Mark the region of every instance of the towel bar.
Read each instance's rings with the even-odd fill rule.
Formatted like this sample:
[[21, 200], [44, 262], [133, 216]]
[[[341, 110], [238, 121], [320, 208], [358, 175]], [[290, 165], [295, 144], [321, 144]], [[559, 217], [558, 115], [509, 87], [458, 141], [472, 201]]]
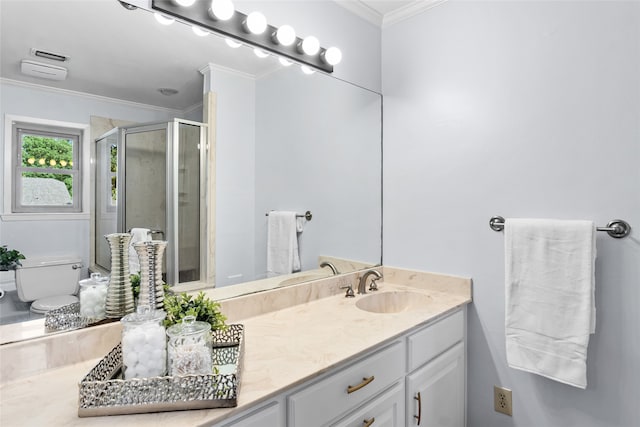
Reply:
[[[597, 231], [604, 231], [608, 233], [611, 237], [618, 238], [623, 238], [629, 235], [631, 231], [631, 226], [625, 221], [620, 219], [616, 219], [609, 222], [606, 227], [596, 227]], [[490, 218], [489, 224], [490, 228], [495, 231], [503, 231], [504, 227], [505, 219], [500, 216], [494, 216]]]
[[[311, 221], [312, 217], [312, 213], [310, 211], [306, 211], [305, 214], [296, 214], [296, 217], [304, 217], [307, 221]], [[266, 213], [265, 216], [269, 216], [269, 213]]]

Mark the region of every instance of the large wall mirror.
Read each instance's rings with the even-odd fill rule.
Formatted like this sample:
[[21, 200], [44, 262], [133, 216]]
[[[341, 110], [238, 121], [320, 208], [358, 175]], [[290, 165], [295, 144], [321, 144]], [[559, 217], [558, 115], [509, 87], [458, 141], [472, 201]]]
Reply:
[[[312, 221], [306, 221], [299, 237], [302, 271], [276, 280], [276, 285], [291, 284], [332, 274], [330, 270], [318, 268], [321, 260], [328, 259], [345, 271], [381, 264], [382, 99], [379, 94], [322, 73], [304, 75], [297, 66], [281, 67], [276, 58], [258, 59], [247, 46], [232, 50], [218, 36], [197, 37], [182, 23], [162, 28], [148, 11], [126, 9], [115, 0], [77, 1], [39, 1], [1, 0], [1, 90], [2, 135], [6, 135], [6, 114], [86, 124], [91, 128], [90, 145], [95, 150], [95, 139], [113, 128], [181, 119], [203, 123], [203, 88], [215, 94], [215, 141], [211, 141], [215, 162], [208, 165], [214, 183], [206, 203], [215, 232], [206, 250], [212, 269], [198, 286], [231, 289], [240, 283], [266, 279], [267, 221], [269, 212], [281, 210], [312, 213]], [[102, 239], [87, 211], [66, 221], [13, 216], [5, 209], [0, 227], [2, 243], [21, 250], [27, 257], [70, 254], [81, 256], [86, 276], [96, 239]], [[22, 59], [59, 65], [69, 69], [66, 81], [45, 80], [20, 73]], [[61, 63], [33, 55], [36, 49], [70, 56], [69, 62]], [[33, 243], [23, 236], [39, 232], [43, 239]], [[161, 88], [177, 89], [178, 93], [170, 96]], [[3, 275], [3, 284], [12, 281]], [[95, 194], [88, 199], [95, 205]], [[90, 185], [95, 185], [95, 171]]]

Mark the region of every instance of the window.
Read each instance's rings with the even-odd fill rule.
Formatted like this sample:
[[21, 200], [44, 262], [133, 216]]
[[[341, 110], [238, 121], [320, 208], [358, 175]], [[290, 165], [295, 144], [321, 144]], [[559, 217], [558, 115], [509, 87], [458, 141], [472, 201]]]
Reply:
[[82, 130], [27, 122], [13, 122], [12, 127], [12, 164], [13, 178], [11, 211], [15, 213], [74, 213], [82, 211]]

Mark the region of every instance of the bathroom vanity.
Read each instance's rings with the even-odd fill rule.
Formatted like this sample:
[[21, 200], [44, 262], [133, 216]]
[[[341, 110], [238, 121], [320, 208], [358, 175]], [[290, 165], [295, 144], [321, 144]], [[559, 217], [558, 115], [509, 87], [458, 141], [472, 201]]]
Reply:
[[[332, 277], [312, 282], [222, 301], [222, 307], [230, 322], [245, 324], [245, 352], [237, 407], [231, 408], [85, 418], [77, 418], [78, 383], [98, 360], [94, 358], [66, 363], [60, 357], [49, 353], [50, 367], [37, 372], [29, 371], [6, 382], [5, 369], [17, 362], [3, 365], [1, 393], [0, 423], [4, 426], [34, 424], [91, 426], [114, 425], [158, 426], [158, 424], [232, 426], [308, 427], [329, 425], [344, 426], [403, 426], [430, 425], [433, 419], [440, 425], [463, 426], [465, 419], [465, 305], [471, 301], [471, 283], [468, 279], [382, 267], [384, 281], [379, 282], [380, 291], [345, 299], [341, 286], [347, 280], [354, 285], [360, 273]], [[25, 343], [12, 343], [0, 347], [0, 356], [15, 358], [28, 351]], [[30, 358], [45, 357], [36, 355], [44, 346], [30, 340]], [[69, 334], [58, 335], [72, 351], [77, 344]], [[113, 340], [118, 334], [95, 331]], [[114, 330], [120, 325], [107, 325]], [[250, 305], [252, 313], [245, 312]]]

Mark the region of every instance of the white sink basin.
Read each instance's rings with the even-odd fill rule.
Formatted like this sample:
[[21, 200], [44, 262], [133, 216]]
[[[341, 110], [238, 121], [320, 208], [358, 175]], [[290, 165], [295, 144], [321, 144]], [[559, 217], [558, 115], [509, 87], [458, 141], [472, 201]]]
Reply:
[[363, 297], [356, 302], [356, 307], [362, 310], [375, 313], [395, 313], [423, 309], [431, 303], [432, 299], [429, 295], [408, 291], [393, 291], [389, 292], [374, 293]]

